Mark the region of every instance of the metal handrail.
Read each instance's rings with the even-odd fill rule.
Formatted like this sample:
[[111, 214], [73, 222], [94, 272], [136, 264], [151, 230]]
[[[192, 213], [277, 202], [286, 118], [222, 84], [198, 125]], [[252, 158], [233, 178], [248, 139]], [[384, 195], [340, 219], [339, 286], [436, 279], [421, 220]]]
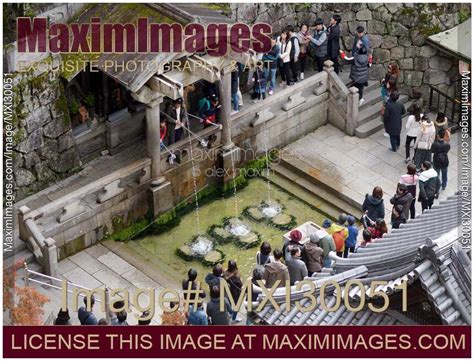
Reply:
[[[58, 290], [62, 290], [62, 287], [57, 286], [51, 283], [43, 282], [29, 277], [29, 274], [35, 275], [41, 277], [48, 279], [52, 281], [63, 282], [63, 280], [58, 278], [47, 275], [39, 272], [33, 271], [29, 269], [26, 263], [24, 264], [25, 278], [25, 285], [27, 285], [31, 282], [38, 284]], [[69, 286], [89, 291], [92, 291], [93, 289], [77, 284], [71, 282], [65, 279], [67, 286], [66, 291], [69, 293], [73, 293], [73, 291], [69, 290]], [[102, 300], [98, 298], [94, 299], [98, 302], [102, 302]], [[81, 294], [78, 295], [84, 298], [85, 296]]]
[[[440, 103], [441, 99], [444, 98], [444, 109], [443, 113], [448, 117], [447, 110], [450, 111], [450, 115], [449, 119], [454, 122], [455, 114], [456, 116], [457, 105], [461, 104], [460, 100], [454, 97], [450, 96], [437, 88], [433, 86], [430, 86], [429, 109], [439, 112], [441, 108]], [[434, 106], [434, 93], [437, 93], [437, 99], [436, 106]], [[458, 111], [458, 122], [462, 121], [461, 120], [461, 111]], [[450, 110], [448, 107], [448, 102], [452, 103], [450, 104]]]

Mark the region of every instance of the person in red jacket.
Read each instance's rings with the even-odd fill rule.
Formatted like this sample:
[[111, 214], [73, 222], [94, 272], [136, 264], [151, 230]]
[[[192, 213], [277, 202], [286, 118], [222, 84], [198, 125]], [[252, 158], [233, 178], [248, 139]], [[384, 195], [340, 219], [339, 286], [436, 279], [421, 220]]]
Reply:
[[166, 121], [163, 119], [161, 119], [160, 122], [160, 149], [163, 150], [165, 145], [164, 143], [167, 133], [167, 128]]
[[380, 218], [378, 219], [377, 219], [374, 227], [368, 227], [368, 229], [372, 235], [372, 239], [377, 239], [382, 238], [384, 234], [388, 232], [386, 224], [384, 220]]

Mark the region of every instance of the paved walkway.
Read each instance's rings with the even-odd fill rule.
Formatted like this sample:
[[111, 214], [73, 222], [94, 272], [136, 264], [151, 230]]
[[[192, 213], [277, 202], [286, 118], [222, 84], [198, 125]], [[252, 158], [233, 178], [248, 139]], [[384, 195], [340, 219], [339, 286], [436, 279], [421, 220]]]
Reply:
[[[364, 139], [348, 136], [332, 125], [326, 125], [313, 132], [286, 147], [286, 154], [291, 154], [293, 164], [306, 168], [305, 173], [321, 174], [315, 177], [327, 177], [325, 182], [332, 182], [332, 187], [342, 192], [358, 203], [362, 205], [366, 192], [370, 194], [374, 186], [381, 186], [385, 194], [384, 198], [388, 220], [392, 209], [389, 199], [394, 195], [400, 175], [406, 174], [405, 153], [404, 143], [406, 132], [402, 132], [402, 145], [396, 154], [389, 149], [389, 139], [383, 135], [384, 131], [380, 131]], [[451, 149], [449, 153], [450, 164], [448, 170], [448, 184], [445, 191], [441, 191], [439, 199], [443, 199], [457, 191], [458, 185], [457, 181], [458, 171], [458, 141], [460, 132], [451, 135]], [[416, 205], [417, 213], [421, 211], [421, 205], [418, 201]], [[413, 155], [413, 148], [410, 153]]]
[[[137, 289], [151, 289], [155, 290], [155, 315], [152, 320], [152, 324], [160, 324], [160, 317], [163, 311], [157, 308], [158, 304], [157, 300], [159, 291], [163, 289], [163, 286], [154, 281], [144, 273], [102, 245], [98, 244], [65, 259], [59, 263], [59, 273], [61, 277], [66, 279], [71, 282], [89, 288], [102, 288], [105, 286], [112, 289], [122, 288], [127, 290], [130, 294], [130, 301], [132, 302], [133, 296]], [[131, 325], [137, 325], [136, 315], [141, 314], [132, 307], [132, 312], [128, 313], [127, 322]], [[149, 303], [149, 299], [147, 295], [143, 294], [138, 298], [141, 306], [146, 307]], [[98, 319], [105, 316], [98, 311], [100, 307], [95, 307], [95, 314]], [[112, 300], [117, 297], [111, 297]]]

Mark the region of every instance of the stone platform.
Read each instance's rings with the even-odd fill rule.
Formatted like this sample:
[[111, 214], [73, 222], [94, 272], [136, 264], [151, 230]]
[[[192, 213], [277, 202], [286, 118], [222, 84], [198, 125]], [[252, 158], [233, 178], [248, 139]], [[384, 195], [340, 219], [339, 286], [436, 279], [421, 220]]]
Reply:
[[[394, 194], [400, 176], [406, 172], [404, 140], [406, 135], [404, 130], [401, 135], [402, 145], [396, 154], [389, 149], [389, 139], [385, 137], [383, 129], [364, 139], [348, 136], [331, 125], [325, 125], [313, 132], [284, 148], [281, 153], [283, 158], [278, 167], [274, 169], [277, 173], [285, 173], [287, 178], [293, 177], [295, 183], [305, 186], [303, 181], [320, 187], [327, 193], [350, 204], [346, 214], [359, 210], [354, 216], [359, 217], [362, 213], [361, 208], [366, 193], [371, 194], [373, 187], [381, 186], [384, 191], [384, 202], [386, 209], [386, 220], [389, 220], [392, 207], [389, 201]], [[448, 155], [450, 162], [448, 173], [448, 185], [445, 191], [441, 191], [439, 199], [443, 199], [457, 191], [458, 163], [458, 141], [460, 132], [451, 135], [451, 149]], [[421, 213], [420, 203], [416, 202], [417, 214]], [[406, 117], [402, 123], [405, 127]]]

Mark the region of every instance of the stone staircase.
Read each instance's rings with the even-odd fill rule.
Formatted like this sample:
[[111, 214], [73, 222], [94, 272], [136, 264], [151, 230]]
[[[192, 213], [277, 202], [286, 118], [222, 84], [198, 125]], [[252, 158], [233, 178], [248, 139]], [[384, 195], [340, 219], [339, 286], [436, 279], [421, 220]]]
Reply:
[[[381, 97], [380, 82], [375, 80], [369, 80], [368, 86], [364, 88], [364, 103], [359, 108], [359, 117], [358, 124], [355, 131], [355, 135], [360, 138], [365, 138], [383, 129], [383, 124], [380, 113], [383, 103]], [[349, 78], [350, 73], [346, 71], [339, 74], [339, 76], [348, 87], [352, 82]], [[410, 103], [407, 95], [400, 95], [399, 102], [403, 103], [407, 107]]]

